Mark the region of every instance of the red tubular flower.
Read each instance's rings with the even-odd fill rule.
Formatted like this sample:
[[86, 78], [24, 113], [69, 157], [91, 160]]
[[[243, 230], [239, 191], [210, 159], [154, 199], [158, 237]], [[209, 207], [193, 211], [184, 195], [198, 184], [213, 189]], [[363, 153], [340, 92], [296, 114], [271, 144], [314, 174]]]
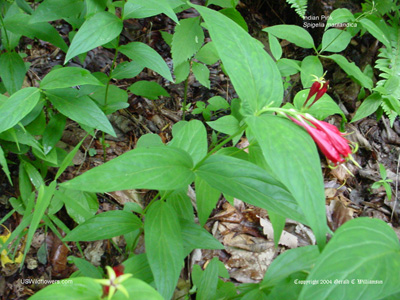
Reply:
[[[343, 135], [335, 126], [325, 122], [318, 120], [307, 114], [306, 116], [299, 115], [300, 119], [299, 120], [289, 117], [292, 121], [306, 129], [323, 154], [335, 165], [345, 162], [347, 158], [349, 158], [352, 152], [352, 150], [349, 144], [350, 142], [341, 135]], [[304, 120], [308, 121], [314, 126], [312, 126]]]
[[321, 85], [322, 85], [319, 81], [315, 81], [312, 85], [309, 92], [308, 96], [305, 103], [306, 104], [310, 98], [314, 95], [321, 89]]
[[327, 91], [328, 85], [329, 85], [329, 81], [325, 82], [321, 88], [316, 92], [316, 95], [314, 101], [310, 104], [309, 108], [310, 107], [324, 95]]

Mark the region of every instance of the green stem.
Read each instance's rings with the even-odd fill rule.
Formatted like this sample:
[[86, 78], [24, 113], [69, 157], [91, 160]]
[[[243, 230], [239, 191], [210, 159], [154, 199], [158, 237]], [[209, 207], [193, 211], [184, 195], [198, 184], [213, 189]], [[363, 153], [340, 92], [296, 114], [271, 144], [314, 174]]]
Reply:
[[0, 12], [0, 22], [4, 31], [5, 38], [7, 45], [6, 49], [7, 47], [8, 51], [10, 47], [10, 43], [9, 38], [7, 32], [7, 30], [5, 26], [2, 14]]
[[[107, 86], [106, 84], [105, 99], [105, 106], [107, 106], [108, 99], [108, 95], [110, 83], [112, 78], [112, 75], [116, 61], [119, 51], [118, 52], [118, 47], [115, 49], [115, 53], [112, 64], [110, 68], [110, 72], [108, 77]], [[118, 36], [117, 40], [117, 44], [119, 45], [119, 40], [120, 36]]]
[[184, 89], [184, 98], [182, 110], [183, 112], [182, 116], [182, 120], [185, 120], [186, 107], [187, 103], [187, 97], [188, 85], [188, 81], [189, 77], [185, 80]]
[[193, 170], [194, 171], [199, 168], [206, 159], [219, 150], [225, 145], [229, 142], [235, 137], [246, 129], [247, 125], [242, 125], [238, 131], [224, 139], [209, 152], [207, 154], [201, 161], [197, 163]]

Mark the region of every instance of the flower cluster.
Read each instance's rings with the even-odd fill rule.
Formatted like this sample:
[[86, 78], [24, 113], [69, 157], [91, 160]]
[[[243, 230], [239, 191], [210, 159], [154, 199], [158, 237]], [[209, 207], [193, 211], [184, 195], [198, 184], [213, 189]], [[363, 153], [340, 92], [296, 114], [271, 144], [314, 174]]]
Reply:
[[[345, 134], [341, 132], [333, 125], [323, 121], [318, 120], [309, 114], [302, 114], [296, 113], [292, 116], [288, 116], [292, 121], [306, 129], [309, 134], [322, 152], [326, 157], [329, 160], [336, 166], [348, 160], [351, 160], [358, 166], [351, 155], [354, 149], [351, 145], [351, 142], [344, 137]], [[309, 108], [325, 94], [328, 88], [329, 81], [325, 81], [324, 77], [317, 78], [311, 87], [307, 98], [302, 107], [305, 107], [310, 99], [315, 95], [313, 102], [307, 107]]]

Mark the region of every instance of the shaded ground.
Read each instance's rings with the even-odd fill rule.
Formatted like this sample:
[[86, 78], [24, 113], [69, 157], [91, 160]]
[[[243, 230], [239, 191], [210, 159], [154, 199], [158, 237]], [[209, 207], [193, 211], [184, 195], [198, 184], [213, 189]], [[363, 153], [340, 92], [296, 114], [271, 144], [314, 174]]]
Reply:
[[[342, 166], [332, 170], [323, 161], [322, 166], [324, 175], [327, 200], [327, 213], [329, 226], [334, 230], [346, 221], [359, 216], [368, 216], [381, 219], [392, 225], [400, 238], [399, 219], [399, 205], [394, 209], [398, 195], [400, 144], [400, 122], [396, 120], [392, 129], [384, 116], [379, 122], [374, 115], [353, 124], [345, 124], [350, 139], [358, 143], [360, 147], [354, 157], [363, 169], [357, 169], [350, 163], [345, 165], [355, 176], [351, 177]], [[288, 222], [285, 231], [285, 236], [278, 249], [274, 249], [267, 212], [247, 205], [237, 199], [232, 207], [226, 200], [221, 199], [207, 224], [207, 229], [225, 245], [226, 249], [221, 251], [199, 250], [193, 252], [187, 263], [188, 270], [194, 262], [202, 265], [213, 256], [218, 256], [226, 265], [233, 282], [256, 282], [261, 279], [269, 263], [283, 250], [313, 243], [313, 234], [308, 228], [295, 222]], [[167, 89], [171, 97], [154, 101], [131, 95], [128, 108], [111, 116], [110, 120], [118, 134], [118, 138], [106, 137], [109, 146], [106, 151], [107, 161], [135, 147], [136, 142], [141, 135], [148, 133], [157, 133], [165, 143], [171, 139], [171, 126], [182, 118], [181, 106], [184, 90], [183, 84], [174, 85], [150, 71], [145, 70], [134, 79], [112, 82], [123, 89], [140, 80], [156, 81]], [[24, 284], [20, 279], [33, 278], [39, 279], [66, 278], [76, 269], [67, 262], [67, 255], [81, 256], [75, 245], [70, 242], [71, 252], [51, 233], [46, 236], [43, 231], [38, 230], [24, 266], [20, 272], [16, 265], [9, 265], [1, 269], [0, 288], [1, 299], [25, 299], [42, 286]], [[282, 23], [301, 24], [301, 19], [282, 1], [269, 4], [262, 0], [251, 4], [240, 4], [239, 8], [249, 25], [250, 32], [266, 44], [266, 35], [259, 33], [263, 27]], [[125, 27], [121, 39], [122, 43], [137, 41], [145, 42], [155, 49], [172, 65], [169, 46], [162, 40], [159, 30], [173, 33], [174, 23], [162, 15], [153, 18], [125, 22]], [[24, 59], [32, 64], [25, 84], [33, 86], [49, 72], [52, 67], [63, 63], [64, 55], [51, 45], [40, 41], [25, 39], [21, 47], [29, 55]], [[331, 83], [331, 87], [328, 92], [344, 111], [349, 121], [360, 103], [357, 99], [359, 88], [334, 64], [324, 61], [324, 68]], [[214, 96], [218, 95], [229, 100], [236, 96], [228, 79], [217, 64], [210, 69], [211, 90], [204, 88], [191, 75], [189, 79], [188, 100], [194, 105], [198, 101], [205, 101]], [[100, 141], [88, 139], [84, 143], [74, 162], [74, 166], [67, 169], [59, 180], [68, 180], [103, 162], [103, 151]], [[125, 259], [107, 240], [81, 244], [85, 258], [97, 266], [116, 265]], [[138, 190], [110, 193], [103, 196], [99, 195], [100, 207], [99, 212], [120, 208], [127, 202], [136, 202], [144, 206], [153, 195], [151, 191]], [[344, 55], [362, 67], [374, 63], [377, 53], [378, 45], [374, 39], [366, 35], [362, 38], [356, 37]], [[108, 72], [114, 55], [109, 49], [99, 48], [90, 52], [83, 66], [76, 62], [71, 63], [88, 69], [93, 72]], [[1, 172], [0, 219], [10, 211], [9, 197], [18, 195]], [[66, 148], [76, 145], [85, 134], [75, 123], [69, 121], [62, 139]], [[385, 166], [393, 193], [392, 201], [388, 201], [385, 189], [371, 189], [371, 185], [380, 179], [378, 162]], [[310, 53], [287, 43], [282, 43], [285, 57], [301, 60]], [[285, 101], [290, 101], [302, 87], [298, 76], [292, 76], [291, 85], [285, 94]], [[190, 287], [189, 279], [183, 275], [176, 295], [184, 295]], [[21, 216], [14, 214], [4, 225], [13, 230], [19, 224]], [[57, 216], [71, 228], [75, 225], [63, 208]], [[309, 8], [328, 15], [333, 7], [328, 1], [324, 6]], [[327, 120], [340, 127], [341, 117], [332, 116]], [[64, 24], [59, 24], [59, 31], [66, 36], [70, 28]], [[201, 115], [191, 115], [190, 110], [185, 119], [201, 119]], [[12, 168], [12, 175], [16, 183], [18, 176], [18, 168]], [[114, 239], [115, 243], [123, 248], [125, 242], [121, 239]], [[317, 30], [309, 32], [317, 39], [321, 36]], [[96, 149], [96, 155], [88, 155], [89, 148]], [[191, 17], [191, 11], [183, 13], [180, 17]], [[246, 146], [246, 139], [242, 139], [238, 146]], [[126, 60], [125, 56], [119, 55], [118, 62]], [[45, 240], [45, 251], [39, 252]], [[144, 251], [142, 244], [136, 252]], [[360, 9], [353, 5], [349, 9]], [[279, 10], [279, 5], [287, 7]]]

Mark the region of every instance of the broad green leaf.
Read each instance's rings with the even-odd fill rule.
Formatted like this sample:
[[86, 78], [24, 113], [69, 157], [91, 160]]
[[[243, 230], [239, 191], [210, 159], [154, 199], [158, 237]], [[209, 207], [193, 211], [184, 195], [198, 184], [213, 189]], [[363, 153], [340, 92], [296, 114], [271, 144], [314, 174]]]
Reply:
[[23, 60], [18, 53], [14, 52], [7, 52], [0, 54], [0, 76], [3, 83], [10, 95], [18, 91], [22, 86], [26, 72], [26, 68]]
[[312, 86], [313, 81], [315, 78], [313, 75], [320, 77], [323, 75], [323, 68], [322, 64], [317, 56], [311, 56], [311, 55], [304, 58], [301, 64], [301, 81], [304, 88], [308, 88]]
[[128, 233], [142, 227], [142, 222], [137, 216], [130, 212], [115, 210], [113, 211], [108, 211], [94, 216], [78, 226], [65, 236], [64, 241], [92, 241], [108, 239]]
[[210, 89], [210, 79], [209, 81], [210, 72], [208, 68], [203, 64], [201, 63], [193, 62], [192, 65], [192, 70], [195, 77], [202, 85], [209, 89]]
[[153, 282], [154, 280], [147, 257], [146, 253], [142, 253], [142, 254], [135, 255], [129, 258], [122, 263], [123, 264], [125, 268], [124, 272], [128, 274], [132, 274], [134, 278], [137, 278], [149, 283]]
[[29, 14], [32, 14], [33, 10], [25, 0], [16, 0], [16, 2], [19, 8], [20, 8], [24, 11]]
[[217, 265], [218, 258], [214, 257], [207, 266], [203, 274], [202, 275], [198, 288], [196, 296], [196, 300], [203, 300], [216, 299], [216, 293], [218, 281], [218, 263]]
[[37, 22], [47, 22], [65, 18], [72, 17], [80, 13], [84, 7], [84, 3], [80, 0], [67, 0], [69, 1], [61, 0], [46, 0], [41, 3], [35, 11], [32, 16], [31, 21], [32, 23]]
[[83, 223], [94, 216], [99, 208], [99, 204], [96, 195], [92, 193], [85, 192], [68, 189], [61, 188], [55, 192], [55, 197], [61, 198], [65, 206], [69, 216], [78, 224], [82, 224]]
[[30, 87], [19, 90], [15, 93], [0, 105], [0, 132], [6, 131], [16, 125], [20, 121], [35, 107], [38, 102], [40, 98], [40, 94], [39, 89], [34, 87]]
[[149, 134], [142, 135], [139, 139], [136, 144], [136, 148], [143, 147], [149, 147], [164, 146], [164, 144], [161, 139], [161, 138], [158, 134], [148, 133]]
[[0, 164], [2, 167], [2, 168], [8, 179], [10, 184], [12, 185], [13, 184], [10, 176], [10, 172], [8, 167], [6, 158], [3, 150], [1, 146], [0, 147]]
[[128, 89], [131, 93], [147, 98], [151, 100], [156, 100], [157, 98], [161, 96], [168, 97], [170, 96], [168, 92], [156, 82], [150, 81], [138, 81], [128, 87]]
[[[323, 120], [329, 116], [334, 114], [338, 114], [342, 116], [346, 121], [346, 118], [343, 112], [338, 105], [328, 94], [324, 94], [321, 98], [312, 105], [306, 112], [309, 113], [319, 120]], [[309, 89], [300, 91], [296, 94], [293, 103], [295, 107], [299, 110], [301, 110], [306, 99], [309, 93]], [[314, 98], [311, 98], [307, 104], [307, 106], [311, 104]]]
[[77, 257], [73, 256], [68, 256], [68, 262], [72, 262], [78, 268], [80, 272], [83, 276], [97, 279], [101, 279], [102, 277], [102, 273], [93, 265], [88, 261], [82, 258]]
[[272, 34], [268, 34], [269, 47], [272, 54], [275, 59], [275, 60], [279, 60], [281, 58], [282, 54], [282, 47], [279, 42], [277, 38], [273, 35]]
[[35, 187], [38, 191], [41, 186], [44, 186], [44, 182], [42, 177], [38, 170], [31, 164], [28, 162], [24, 161], [22, 164], [30, 180], [34, 187]]
[[344, 8], [340, 8], [335, 10], [330, 14], [326, 24], [325, 29], [326, 30], [330, 27], [335, 25], [336, 24], [343, 23], [356, 20], [355, 19], [354, 16], [348, 9]]
[[296, 60], [282, 58], [277, 61], [277, 65], [281, 74], [285, 77], [288, 76], [293, 75], [301, 71], [301, 67], [300, 66], [301, 62]]
[[[135, 278], [129, 278], [121, 284], [125, 287], [126, 290], [129, 295], [129, 299], [142, 300], [163, 300], [164, 298], [150, 285], [139, 279]], [[114, 300], [124, 300], [128, 299], [125, 294], [118, 290], [112, 298]]]
[[[299, 207], [306, 217], [307, 223], [313, 230], [321, 250], [326, 242], [326, 235], [328, 228], [326, 222], [325, 201], [324, 186], [320, 162], [316, 146], [312, 139], [302, 128], [288, 120], [277, 116], [268, 115], [266, 116], [248, 118], [246, 121], [250, 128], [252, 133], [258, 142], [268, 164], [272, 169], [276, 178], [282, 182], [293, 196], [297, 202]], [[272, 210], [276, 213], [291, 218], [287, 214]]]
[[224, 67], [231, 79], [235, 89], [242, 101], [243, 114], [250, 115], [256, 114], [260, 110], [267, 105], [272, 106], [280, 106], [283, 96], [283, 88], [279, 71], [272, 59], [263, 48], [262, 44], [254, 39], [236, 23], [222, 14], [204, 7], [192, 5], [198, 10], [205, 21], [212, 40], [216, 48], [223, 63]]
[[331, 59], [337, 63], [344, 71], [358, 83], [363, 87], [368, 88], [366, 89], [371, 89], [373, 85], [372, 79], [370, 78], [361, 71], [358, 66], [356, 66], [354, 62], [351, 63], [345, 58], [342, 55], [334, 54], [329, 56], [324, 56], [324, 57]]
[[46, 75], [40, 83], [40, 87], [43, 89], [57, 89], [71, 87], [81, 85], [104, 85], [87, 70], [82, 68], [76, 67], [63, 67], [65, 68], [60, 68], [53, 70]]
[[156, 287], [160, 294], [166, 299], [171, 299], [178, 281], [181, 270], [183, 266], [183, 241], [178, 216], [174, 210], [167, 202], [159, 201], [152, 204], [149, 208], [146, 214], [146, 218], [144, 226], [146, 254], [154, 277]]
[[200, 48], [204, 41], [204, 33], [202, 28], [200, 25], [200, 18], [198, 17], [181, 20], [179, 25], [176, 25], [175, 29], [175, 33], [173, 35], [171, 51], [174, 64], [176, 66], [191, 58]]
[[223, 98], [220, 96], [215, 96], [206, 101], [209, 103], [208, 108], [213, 111], [216, 111], [222, 109], [228, 109], [230, 106], [228, 102]]
[[202, 62], [208, 65], [212, 65], [214, 64], [220, 59], [216, 48], [213, 42], [208, 42], [200, 48], [200, 50], [196, 53], [195, 58], [201, 62]]
[[185, 219], [192, 221], [194, 220], [194, 212], [192, 204], [191, 199], [187, 194], [188, 193], [188, 189], [187, 188], [183, 188], [173, 191], [172, 193], [168, 192], [168, 196], [166, 196], [167, 200], [169, 203], [175, 210], [178, 216]]
[[41, 22], [31, 23], [31, 16], [23, 13], [19, 13], [8, 17], [5, 20], [5, 27], [9, 30], [14, 33], [23, 35], [33, 39], [37, 38], [51, 43], [55, 46], [60, 48], [62, 51], [67, 52], [68, 46], [58, 32], [53, 26], [46, 22]]
[[165, 31], [160, 31], [161, 35], [163, 39], [167, 44], [170, 48], [172, 46], [172, 42], [173, 34], [170, 33]]
[[263, 31], [267, 32], [281, 39], [284, 39], [302, 48], [315, 48], [313, 39], [306, 29], [299, 26], [293, 25], [276, 25], [270, 27], [264, 28]]
[[221, 193], [220, 191], [212, 187], [204, 180], [200, 176], [196, 176], [195, 182], [196, 192], [196, 196], [197, 212], [200, 225], [204, 226], [208, 219], [213, 209], [215, 209]]
[[42, 142], [44, 150], [44, 154], [48, 154], [54, 147], [61, 138], [66, 124], [66, 119], [64, 115], [60, 114], [57, 114], [52, 117], [47, 125], [43, 134], [43, 138]]
[[65, 60], [64, 64], [74, 57], [78, 55], [86, 52], [111, 41], [118, 36], [121, 32], [123, 27], [122, 20], [113, 14], [109, 12], [103, 12], [105, 11], [94, 14], [90, 19], [85, 21], [74, 37], [68, 50]]
[[219, 6], [225, 8], [235, 8], [239, 1], [237, 0], [208, 0], [207, 2], [207, 6], [211, 5], [211, 4]]
[[384, 44], [387, 48], [391, 49], [391, 43], [390, 41], [384, 32], [372, 21], [366, 18], [361, 18], [359, 21], [366, 30], [379, 41]]
[[100, 299], [103, 293], [102, 286], [98, 283], [92, 278], [84, 277], [79, 277], [75, 278], [70, 278], [68, 283], [64, 284], [54, 284], [50, 285], [43, 289], [37, 292], [29, 298], [32, 300], [68, 300], [72, 299], [77, 300], [96, 300]]
[[286, 221], [286, 218], [273, 212], [268, 212], [269, 218], [271, 222], [273, 229], [273, 238], [276, 249], [277, 247], [278, 249], [280, 238], [284, 229]]
[[[186, 123], [175, 133], [177, 131], [173, 131], [173, 138], [169, 145], [183, 150], [190, 154], [193, 160], [194, 165], [204, 158], [207, 153], [208, 144], [207, 143], [207, 133], [203, 123], [197, 120], [193, 120]], [[180, 126], [175, 124], [174, 128], [175, 130], [175, 126]]]
[[71, 180], [62, 184], [63, 187], [78, 190], [94, 192], [108, 192], [120, 190], [141, 188], [146, 189], [172, 190], [184, 187], [191, 183], [194, 178], [193, 172], [191, 170], [193, 163], [191, 158], [188, 153], [180, 149], [165, 146], [165, 147], [138, 148], [127, 152], [116, 158], [104, 164], [94, 168]]
[[373, 93], [365, 99], [362, 102], [360, 106], [357, 110], [356, 113], [351, 121], [351, 122], [355, 122], [364, 118], [375, 112], [378, 109], [382, 102], [382, 95], [379, 93]]
[[56, 109], [69, 118], [79, 123], [101, 130], [114, 136], [116, 135], [112, 126], [106, 116], [100, 109], [88, 96], [78, 97], [79, 91], [71, 88], [66, 89], [58, 89], [46, 91], [46, 94], [50, 101], [56, 108]]
[[248, 27], [246, 22], [242, 15], [234, 8], [225, 8], [221, 10], [218, 11], [223, 14], [235, 22], [240, 26], [247, 32], [248, 32]]
[[224, 249], [224, 246], [205, 229], [201, 227], [192, 220], [182, 219], [184, 218], [179, 218], [180, 223], [182, 230], [182, 235], [184, 251], [184, 258], [188, 255], [195, 249]]
[[[155, 10], [155, 15], [158, 14], [163, 13], [173, 20], [177, 23], [179, 23], [179, 22], [175, 13], [168, 0], [133, 0], [135, 1], [130, 0], [128, 1], [134, 4], [146, 9], [150, 9], [151, 11]], [[128, 16], [124, 16], [124, 19], [134, 17], [130, 14], [126, 15]]]
[[231, 157], [219, 155], [212, 155], [204, 161], [196, 171], [196, 175], [203, 179], [212, 187], [227, 195], [235, 197], [248, 203], [274, 212], [300, 222], [307, 222], [301, 209], [292, 196], [282, 184], [271, 176], [263, 169], [252, 163]]
[[117, 65], [117, 67], [113, 70], [112, 74], [112, 78], [119, 79], [133, 78], [137, 76], [142, 71], [144, 67], [140, 65], [135, 61], [130, 61], [132, 62], [123, 62]]
[[301, 271], [309, 272], [312, 268], [317, 260], [320, 254], [317, 246], [306, 246], [288, 250], [281, 254], [272, 262], [267, 271], [260, 285], [262, 289], [276, 285], [280, 281], [285, 279], [291, 274]]
[[[357, 218], [347, 222], [338, 229], [318, 259], [307, 280], [333, 280], [331, 285], [305, 285], [301, 291], [299, 299], [381, 299], [400, 291], [400, 248], [398, 236], [389, 225], [379, 219]], [[340, 281], [348, 280], [349, 284], [335, 284], [335, 280]]]
[[[207, 122], [208, 125], [215, 130], [229, 135], [232, 135], [239, 132], [241, 129], [239, 121], [233, 116], [232, 115], [228, 115], [217, 119], [216, 121]], [[239, 141], [242, 135], [244, 130], [243, 130], [233, 138], [232, 143], [234, 146]]]
[[156, 72], [168, 80], [172, 82], [173, 80], [169, 68], [163, 59], [154, 49], [147, 45], [143, 43], [139, 42], [132, 42], [122, 46], [119, 49], [120, 52], [127, 56], [138, 64], [142, 66], [150, 69]]
[[351, 34], [348, 32], [344, 30], [340, 30], [335, 28], [328, 30], [323, 34], [322, 41], [321, 52], [327, 51], [328, 52], [340, 52], [344, 50], [349, 44], [352, 38]]
[[190, 64], [188, 60], [176, 66], [174, 66], [175, 84], [181, 83], [182, 82], [188, 78], [190, 71]]

